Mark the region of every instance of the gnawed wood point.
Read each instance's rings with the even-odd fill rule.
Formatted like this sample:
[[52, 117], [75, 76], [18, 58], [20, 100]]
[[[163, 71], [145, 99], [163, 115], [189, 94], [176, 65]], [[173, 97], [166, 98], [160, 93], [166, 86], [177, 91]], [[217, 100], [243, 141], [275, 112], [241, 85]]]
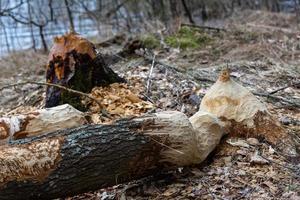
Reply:
[[[60, 37], [55, 37], [53, 46], [50, 51], [48, 59], [46, 74], [46, 81], [49, 83], [58, 84], [81, 92], [88, 93], [96, 86], [105, 86], [117, 82], [124, 82], [125, 80], [112, 71], [106, 64], [100, 54], [97, 54], [93, 43], [73, 32], [72, 32]], [[80, 110], [86, 110], [85, 106], [81, 104], [81, 97], [76, 94], [76, 95], [48, 85], [46, 93], [46, 107], [51, 107], [67, 103]]]

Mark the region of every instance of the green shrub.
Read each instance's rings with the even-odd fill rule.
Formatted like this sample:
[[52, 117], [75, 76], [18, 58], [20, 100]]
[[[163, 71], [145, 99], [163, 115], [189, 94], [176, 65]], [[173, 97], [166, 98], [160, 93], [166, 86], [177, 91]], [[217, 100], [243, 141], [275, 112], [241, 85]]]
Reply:
[[177, 34], [169, 36], [167, 36], [165, 40], [166, 44], [167, 44], [172, 47], [178, 47], [182, 49], [186, 49], [190, 48], [193, 49], [202, 47], [208, 44], [212, 41], [212, 38], [207, 34], [196, 29], [190, 28], [185, 26], [181, 28]]
[[150, 35], [146, 35], [141, 38], [142, 41], [145, 47], [149, 49], [154, 49], [160, 47], [160, 42], [158, 38], [157, 39], [154, 35], [148, 34]]

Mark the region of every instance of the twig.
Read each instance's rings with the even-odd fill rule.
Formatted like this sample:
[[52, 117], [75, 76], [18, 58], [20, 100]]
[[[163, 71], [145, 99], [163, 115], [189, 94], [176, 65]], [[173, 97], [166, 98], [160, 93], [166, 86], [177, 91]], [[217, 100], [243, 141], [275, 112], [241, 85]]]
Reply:
[[211, 186], [208, 182], [204, 182], [204, 180], [201, 180], [201, 182], [206, 188], [206, 189], [209, 193], [213, 199], [218, 199], [214, 193], [210, 190]]
[[300, 104], [297, 103], [289, 100], [282, 97], [275, 96], [268, 94], [263, 93], [253, 92], [254, 95], [259, 96], [270, 98], [275, 99], [273, 100], [277, 100], [288, 103], [299, 108], [300, 108]]
[[294, 173], [291, 175], [297, 176], [295, 177], [300, 178], [299, 174], [298, 176], [299, 171], [298, 173], [297, 169], [294, 168], [289, 166], [284, 165], [276, 161], [270, 159], [262, 155], [260, 155], [260, 156], [271, 163], [275, 164], [280, 167], [286, 169], [290, 170], [292, 172], [290, 173]]
[[189, 71], [186, 73], [194, 79], [198, 81], [205, 82], [215, 83], [216, 81], [217, 80], [213, 80], [199, 75], [199, 74], [192, 71]]
[[[179, 72], [181, 73], [185, 72], [185, 70], [177, 68], [177, 67], [169, 65], [157, 59], [154, 62], [155, 65], [158, 64], [163, 66], [172, 70], [176, 70], [174, 71]], [[153, 58], [149, 56], [148, 56], [144, 53], [142, 53], [138, 51], [136, 51], [135, 54], [144, 58], [145, 60], [153, 62]]]
[[203, 29], [215, 30], [219, 32], [222, 31], [226, 32], [227, 30], [223, 28], [215, 27], [207, 26], [203, 25], [199, 25], [191, 24], [183, 23], [180, 25], [185, 26], [196, 28]]
[[[150, 97], [143, 93], [140, 95], [143, 95], [147, 100], [153, 104], [155, 104], [155, 103]], [[157, 106], [156, 104], [155, 106]]]
[[176, 153], [184, 155], [184, 153], [183, 152], [173, 148], [174, 147], [171, 147], [167, 145], [156, 140], [150, 136], [149, 137], [149, 138], [158, 144], [160, 144], [160, 145], [165, 147], [171, 150], [176, 152]]
[[243, 194], [241, 196], [236, 198], [237, 200], [242, 199], [248, 195], [250, 195], [256, 188], [256, 186], [254, 187], [250, 184], [245, 181], [242, 180], [238, 177], [236, 177], [232, 180], [235, 180], [243, 184], [244, 184], [250, 188], [250, 190], [249, 190]]
[[289, 84], [283, 87], [277, 89], [270, 92], [268, 93], [270, 94], [274, 94], [278, 92], [287, 88], [295, 86], [300, 85], [300, 82], [297, 82], [293, 84]]
[[148, 78], [147, 83], [146, 90], [146, 94], [150, 93], [149, 92], [149, 89], [151, 80], [151, 76], [153, 72], [153, 70], [155, 63], [155, 53], [153, 56], [153, 59], [151, 67]]
[[97, 99], [90, 95], [86, 93], [81, 92], [73, 89], [68, 88], [64, 86], [59, 85], [51, 83], [38, 82], [32, 81], [25, 81], [27, 82], [23, 82], [7, 85], [1, 88], [0, 87], [0, 92], [4, 90], [5, 89], [22, 85], [30, 84], [46, 86], [52, 86], [61, 89], [65, 90], [72, 93], [86, 97], [96, 102], [101, 107], [102, 107], [101, 102]]

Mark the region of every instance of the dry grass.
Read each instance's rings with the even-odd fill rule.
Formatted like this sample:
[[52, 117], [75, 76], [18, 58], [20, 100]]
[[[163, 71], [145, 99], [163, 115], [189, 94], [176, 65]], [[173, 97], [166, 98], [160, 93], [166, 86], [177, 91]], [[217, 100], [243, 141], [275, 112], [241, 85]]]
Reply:
[[45, 65], [47, 61], [47, 55], [39, 52], [35, 52], [31, 50], [26, 50], [28, 51], [20, 51], [13, 53], [10, 54], [1, 58], [0, 63], [0, 67], [1, 71], [0, 76], [0, 80], [10, 78], [10, 77], [33, 74], [43, 74], [45, 71]]

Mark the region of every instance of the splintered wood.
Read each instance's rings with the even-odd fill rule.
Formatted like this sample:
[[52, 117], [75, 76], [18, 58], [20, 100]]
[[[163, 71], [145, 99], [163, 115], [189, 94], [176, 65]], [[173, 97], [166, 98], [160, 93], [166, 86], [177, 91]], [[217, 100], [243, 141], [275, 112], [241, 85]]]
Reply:
[[[49, 54], [46, 75], [46, 81], [49, 83], [59, 84], [65, 86], [71, 86], [75, 89], [85, 92], [91, 90], [91, 82], [90, 77], [86, 76], [84, 78], [80, 77], [81, 73], [90, 73], [94, 71], [92, 67], [86, 64], [90, 63], [96, 56], [96, 52], [94, 47], [92, 43], [85, 39], [74, 33], [70, 33], [59, 37], [54, 38], [54, 44], [51, 49]], [[61, 104], [60, 102], [63, 102], [62, 92], [59, 88], [51, 87], [47, 87], [46, 98], [46, 107], [52, 107]], [[80, 86], [74, 87], [76, 83], [70, 83], [75, 77], [77, 82], [81, 81]]]
[[127, 84], [119, 83], [115, 83], [105, 87], [96, 87], [91, 91], [90, 95], [99, 100], [101, 106], [96, 102], [91, 102], [89, 99], [82, 102], [84, 103], [82, 104], [89, 105], [89, 109], [93, 114], [91, 115], [91, 119], [93, 123], [106, 123], [119, 118], [133, 116], [138, 116], [155, 107], [149, 102], [143, 101], [138, 95], [139, 92], [137, 88], [136, 89], [128, 86]]
[[88, 125], [71, 129], [66, 129], [29, 138], [21, 139], [14, 143], [0, 146], [0, 200], [21, 199], [51, 199], [62, 198], [84, 192], [115, 185], [117, 176], [118, 184], [153, 174], [157, 172], [200, 163], [206, 158], [223, 135], [219, 121], [216, 117], [208, 113], [198, 112], [191, 121], [185, 114], [177, 111], [167, 111], [133, 118], [129, 118], [107, 125]]
[[[120, 77], [109, 68], [104, 61], [101, 55], [96, 53], [93, 43], [75, 33], [69, 33], [60, 37], [56, 37], [54, 40], [54, 44], [50, 51], [47, 65], [46, 78], [47, 83], [56, 84], [64, 86], [84, 93], [88, 93], [96, 86], [106, 86], [112, 83], [119, 82], [124, 82], [125, 80]], [[52, 107], [67, 103], [79, 110], [84, 111], [87, 109], [80, 103], [80, 96], [74, 94], [56, 87], [48, 86], [46, 93], [46, 100], [45, 107]]]
[[7, 148], [7, 146], [0, 146], [0, 169], [1, 167], [0, 176], [0, 188], [4, 185], [9, 182], [15, 181], [19, 181], [19, 182], [27, 180], [39, 181], [43, 181], [53, 170], [59, 161], [61, 156], [59, 152], [61, 144], [59, 137], [54, 139], [50, 139], [40, 142], [36, 142], [28, 145], [18, 146]]
[[8, 140], [12, 140], [40, 135], [44, 133], [70, 128], [82, 125], [86, 123], [83, 113], [75, 109], [71, 106], [67, 104], [51, 108], [32, 111], [28, 113], [5, 117], [0, 118], [0, 144], [4, 144], [8, 142]]
[[214, 114], [224, 123], [225, 131], [231, 136], [257, 137], [265, 139], [272, 144], [277, 146], [288, 155], [293, 156], [297, 155], [295, 147], [290, 137], [285, 130], [275, 118], [270, 114], [265, 105], [256, 98], [251, 92], [241, 85], [231, 79], [229, 70], [225, 69], [221, 73], [219, 78], [206, 94], [203, 99], [200, 106], [200, 110]]

